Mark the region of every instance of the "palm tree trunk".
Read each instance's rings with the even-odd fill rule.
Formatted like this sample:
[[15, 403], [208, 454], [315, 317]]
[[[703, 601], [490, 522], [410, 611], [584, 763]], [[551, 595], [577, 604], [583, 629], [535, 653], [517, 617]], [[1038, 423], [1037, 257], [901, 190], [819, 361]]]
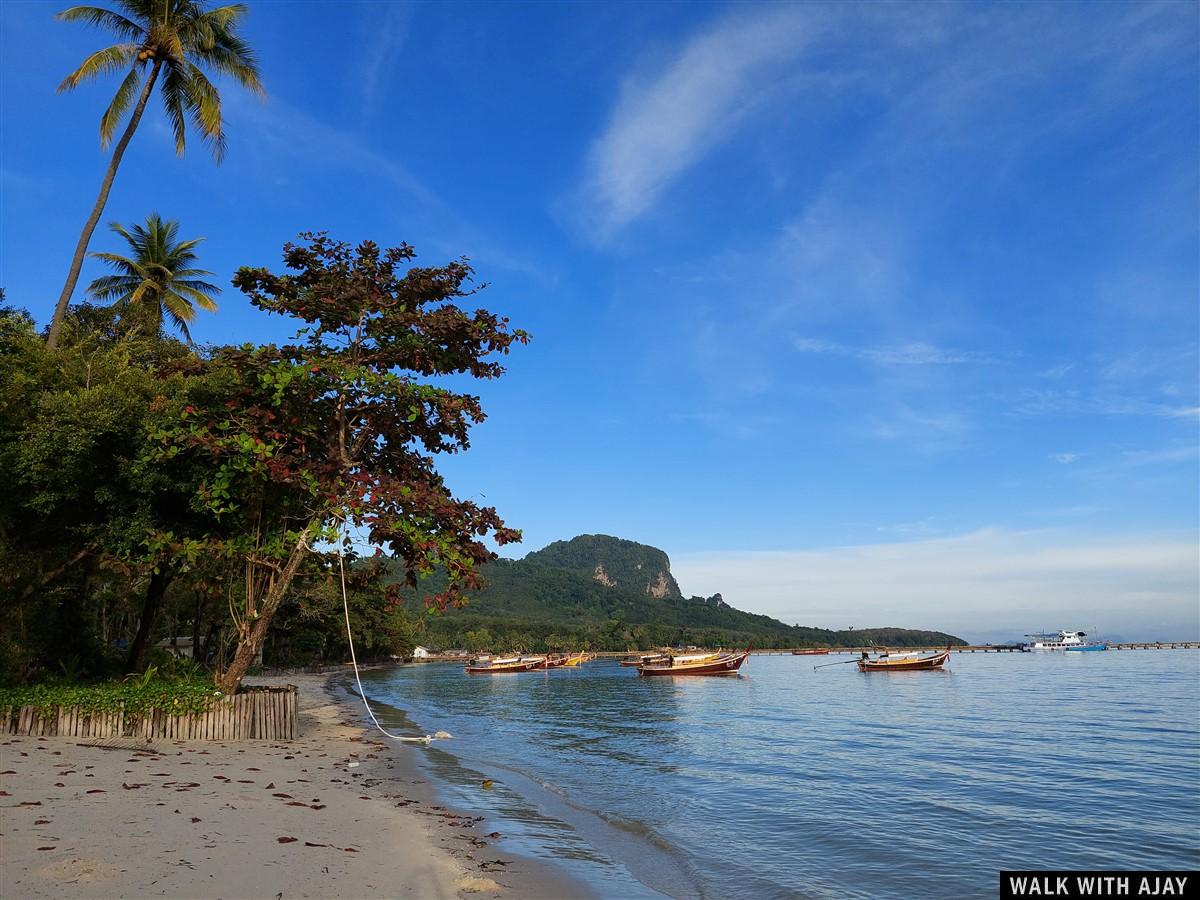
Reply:
[[118, 168], [124, 153], [138, 125], [151, 93], [161, 66], [161, 60], [156, 58], [152, 69], [128, 124], [114, 151], [93, 210], [85, 225], [76, 248], [66, 282], [55, 308], [47, 339], [47, 347], [52, 350], [58, 343], [63, 319], [80, 274], [88, 245], [105, 206]]

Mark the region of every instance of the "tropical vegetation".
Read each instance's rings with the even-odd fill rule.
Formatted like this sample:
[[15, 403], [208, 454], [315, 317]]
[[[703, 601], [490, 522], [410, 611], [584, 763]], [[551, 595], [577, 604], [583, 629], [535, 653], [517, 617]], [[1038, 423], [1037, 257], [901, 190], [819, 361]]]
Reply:
[[128, 229], [118, 223], [112, 223], [109, 228], [127, 242], [131, 255], [125, 256], [111, 252], [92, 253], [91, 256], [105, 263], [116, 272], [93, 280], [87, 290], [88, 296], [102, 304], [109, 305], [134, 327], [143, 327], [153, 334], [160, 332], [167, 320], [190, 342], [189, 326], [196, 318], [197, 308], [214, 312], [218, 306], [212, 295], [221, 292], [219, 287], [202, 279], [213, 275], [211, 271], [195, 268], [197, 257], [196, 248], [203, 239], [178, 240], [179, 222], [164, 221], [158, 213], [152, 213], [143, 225], [135, 225]]
[[220, 92], [210, 79], [209, 72], [231, 79], [237, 84], [257, 94], [264, 93], [254, 52], [237, 32], [248, 8], [241, 3], [212, 8], [200, 0], [120, 0], [117, 10], [77, 5], [58, 14], [62, 21], [82, 23], [111, 33], [119, 42], [89, 54], [58, 86], [59, 92], [70, 91], [100, 76], [124, 72], [121, 82], [99, 121], [101, 146], [108, 147], [128, 112], [127, 123], [115, 146], [96, 201], [80, 235], [46, 336], [52, 350], [60, 341], [62, 326], [93, 234], [104, 209], [124, 153], [157, 86], [178, 154], [184, 154], [188, 122], [210, 146], [217, 163], [224, 156], [226, 139]]
[[[317, 233], [284, 247], [285, 272], [242, 268], [233, 281], [263, 312], [296, 322], [298, 339], [286, 344], [195, 347], [141, 324], [139, 303], [75, 306], [64, 324], [62, 345], [51, 351], [23, 310], [0, 310], [0, 461], [10, 478], [0, 502], [0, 677], [11, 682], [41, 680], [63, 669], [98, 677], [163, 661], [158, 639], [191, 632], [193, 650], [224, 691], [233, 691], [255, 661], [343, 658], [342, 605], [347, 604], [367, 655], [404, 653], [426, 608], [403, 610], [398, 592], [436, 569], [442, 576], [427, 605], [444, 609], [481, 584], [480, 567], [496, 557], [484, 540], [501, 545], [519, 537], [493, 510], [453, 496], [434, 466], [436, 455], [466, 449], [471, 427], [485, 415], [477, 398], [436, 383], [449, 374], [490, 380], [504, 374], [498, 358], [528, 336], [486, 309], [463, 310], [457, 301], [474, 293], [472, 268], [460, 260], [438, 267], [417, 266], [412, 246], [348, 245]], [[388, 562], [357, 559], [352, 532], [389, 551]], [[383, 582], [400, 570], [400, 584]]]

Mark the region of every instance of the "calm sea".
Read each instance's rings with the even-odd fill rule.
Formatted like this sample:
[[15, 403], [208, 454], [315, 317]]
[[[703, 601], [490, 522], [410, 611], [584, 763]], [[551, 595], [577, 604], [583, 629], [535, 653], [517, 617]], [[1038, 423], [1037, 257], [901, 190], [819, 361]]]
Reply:
[[507, 847], [560, 864], [605, 896], [769, 897], [995, 897], [999, 869], [1200, 869], [1200, 652], [1180, 650], [1063, 654], [955, 654], [949, 671], [862, 675], [852, 664], [814, 670], [813, 665], [849, 657], [751, 657], [739, 678], [643, 678], [609, 660], [542, 673], [467, 677], [457, 665], [427, 664], [364, 673], [367, 695], [390, 706], [380, 718], [410, 732], [450, 731], [455, 738], [424, 750], [423, 764], [454, 805], [484, 813]]

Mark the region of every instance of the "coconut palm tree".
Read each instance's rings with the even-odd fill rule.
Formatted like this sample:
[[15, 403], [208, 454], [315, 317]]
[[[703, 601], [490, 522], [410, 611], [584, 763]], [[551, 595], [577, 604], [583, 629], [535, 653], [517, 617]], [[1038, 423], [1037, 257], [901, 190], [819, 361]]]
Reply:
[[59, 20], [81, 22], [117, 34], [122, 41], [92, 54], [58, 86], [61, 93], [99, 76], [120, 71], [127, 72], [100, 121], [100, 143], [107, 148], [127, 111], [133, 110], [113, 152], [96, 203], [81, 233], [64, 287], [57, 302], [46, 343], [52, 348], [57, 344], [64, 315], [76, 285], [91, 237], [100, 219], [118, 167], [156, 84], [175, 137], [176, 152], [183, 154], [188, 120], [210, 146], [218, 163], [226, 147], [220, 95], [204, 70], [231, 77], [235, 82], [256, 93], [263, 94], [255, 54], [236, 32], [247, 9], [242, 3], [212, 8], [203, 0], [118, 0], [119, 12], [91, 6], [75, 6], [58, 14]]
[[158, 213], [151, 213], [144, 225], [135, 225], [128, 229], [118, 223], [110, 223], [110, 229], [126, 241], [130, 249], [130, 256], [102, 252], [89, 255], [108, 264], [117, 273], [95, 279], [88, 287], [88, 295], [97, 301], [113, 304], [124, 318], [132, 320], [153, 334], [161, 332], [167, 320], [190, 341], [189, 324], [195, 320], [198, 308], [213, 312], [218, 307], [210, 294], [220, 293], [220, 288], [201, 279], [213, 273], [194, 267], [197, 257], [194, 249], [204, 238], [178, 241], [179, 222], [164, 221]]

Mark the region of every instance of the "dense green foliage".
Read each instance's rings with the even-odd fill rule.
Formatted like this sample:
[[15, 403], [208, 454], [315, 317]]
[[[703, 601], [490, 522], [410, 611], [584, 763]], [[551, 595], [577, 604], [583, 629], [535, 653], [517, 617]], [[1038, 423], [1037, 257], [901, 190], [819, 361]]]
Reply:
[[[770, 617], [739, 611], [724, 604], [719, 598], [683, 597], [678, 590], [657, 598], [646, 589], [664, 571], [671, 586], [669, 561], [664, 551], [630, 541], [599, 535], [588, 535], [554, 543], [517, 561], [499, 559], [483, 569], [487, 587], [474, 593], [468, 606], [428, 620], [421, 641], [437, 648], [547, 650], [577, 648], [619, 651], [668, 645], [785, 647], [886, 645], [895, 646], [927, 646], [965, 643], [946, 633], [894, 628], [837, 631], [788, 625]], [[597, 580], [596, 566], [601, 566], [612, 586]]]
[[390, 558], [406, 584], [436, 568], [447, 575], [430, 604], [444, 607], [480, 584], [479, 567], [495, 557], [483, 540], [503, 544], [518, 537], [491, 508], [454, 497], [433, 465], [436, 454], [466, 450], [471, 427], [485, 417], [478, 398], [429, 381], [445, 375], [498, 378], [505, 370], [493, 359], [527, 336], [485, 309], [463, 310], [454, 301], [470, 295], [471, 268], [460, 260], [437, 268], [414, 266], [414, 249], [345, 244], [306, 234], [305, 243], [284, 248], [288, 274], [242, 269], [235, 281], [263, 311], [297, 320], [301, 326], [294, 344], [195, 348], [148, 328], [136, 302], [74, 307], [58, 347], [49, 348], [23, 311], [0, 310], [0, 457], [8, 482], [0, 497], [0, 683], [44, 680], [65, 669], [93, 679], [144, 668], [159, 640], [189, 636], [195, 655], [228, 694], [258, 659], [267, 665], [299, 665], [344, 659], [346, 648], [337, 550], [347, 554], [351, 623], [364, 658], [405, 654], [425, 612], [401, 608], [394, 588], [380, 582], [383, 561], [357, 563], [345, 529], [362, 529]]
[[56, 708], [78, 708], [81, 713], [94, 713], [124, 711], [126, 715], [142, 715], [154, 709], [175, 715], [198, 714], [212, 708], [222, 695], [208, 678], [192, 678], [171, 680], [150, 677], [91, 684], [37, 684], [0, 688], [0, 709], [25, 706], [35, 706], [39, 715], [46, 716], [53, 714]]

